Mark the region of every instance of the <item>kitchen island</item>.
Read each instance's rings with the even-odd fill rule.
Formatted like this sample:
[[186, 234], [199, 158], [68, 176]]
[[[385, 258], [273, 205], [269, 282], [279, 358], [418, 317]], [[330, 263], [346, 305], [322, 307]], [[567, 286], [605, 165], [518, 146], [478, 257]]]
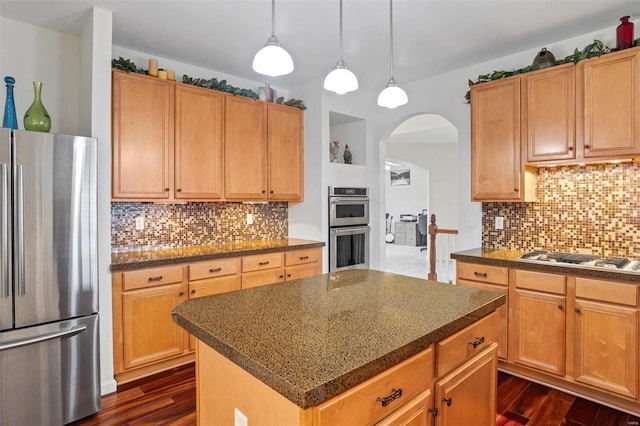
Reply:
[[[476, 399], [486, 399], [486, 413], [473, 412], [473, 419], [488, 418], [487, 424], [495, 423], [495, 407], [497, 315], [494, 311], [506, 301], [504, 295], [370, 270], [352, 270], [301, 279], [285, 283], [188, 300], [173, 309], [173, 320], [198, 339], [196, 358], [199, 424], [233, 424], [235, 418], [245, 415], [252, 426], [259, 424], [291, 424], [372, 423], [397, 414], [398, 410], [419, 399], [424, 402], [417, 410], [429, 417], [437, 413], [441, 402], [451, 412], [448, 416], [440, 410], [445, 424], [456, 424], [456, 407], [463, 407], [465, 398], [472, 392]], [[459, 404], [451, 404], [451, 394], [458, 397]]]

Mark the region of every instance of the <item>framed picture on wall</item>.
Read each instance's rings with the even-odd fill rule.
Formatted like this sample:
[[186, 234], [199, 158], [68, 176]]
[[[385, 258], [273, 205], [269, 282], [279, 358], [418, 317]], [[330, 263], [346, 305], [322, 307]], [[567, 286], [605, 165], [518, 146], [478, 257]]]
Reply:
[[410, 169], [402, 169], [400, 170], [390, 171], [390, 183], [392, 186], [401, 185], [410, 185]]

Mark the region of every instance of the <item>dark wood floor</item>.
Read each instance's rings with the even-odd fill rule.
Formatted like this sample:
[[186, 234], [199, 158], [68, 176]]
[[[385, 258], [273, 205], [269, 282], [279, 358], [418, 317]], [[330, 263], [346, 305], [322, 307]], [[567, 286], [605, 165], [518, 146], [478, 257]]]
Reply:
[[[103, 397], [101, 412], [72, 424], [73, 426], [106, 425], [120, 426], [159, 425], [185, 426], [196, 424], [195, 404], [195, 370], [193, 364], [171, 370], [119, 387], [117, 392]], [[499, 372], [496, 426], [542, 425], [553, 426], [640, 426], [640, 419], [598, 404], [513, 376]]]

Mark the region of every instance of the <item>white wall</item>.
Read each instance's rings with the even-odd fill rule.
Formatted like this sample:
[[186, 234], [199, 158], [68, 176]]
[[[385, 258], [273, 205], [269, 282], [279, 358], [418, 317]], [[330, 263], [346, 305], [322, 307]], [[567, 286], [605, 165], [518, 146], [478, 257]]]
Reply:
[[[357, 120], [352, 122], [336, 125], [330, 125], [330, 143], [337, 140], [340, 143], [338, 157], [338, 163], [344, 163], [344, 157], [345, 147], [348, 146], [352, 156], [352, 165], [365, 165], [367, 147], [365, 142], [366, 124], [366, 120]], [[329, 144], [327, 145], [327, 158], [329, 158]]]
[[23, 130], [23, 116], [34, 100], [33, 81], [41, 81], [43, 85], [41, 95], [42, 102], [50, 115], [52, 122], [51, 132], [75, 135], [80, 135], [79, 80], [80, 69], [79, 54], [80, 41], [78, 37], [0, 17], [1, 23], [0, 44], [2, 87], [0, 91], [0, 104], [4, 113], [6, 90], [4, 86], [4, 77], [8, 75], [16, 79], [14, 94], [18, 127]]

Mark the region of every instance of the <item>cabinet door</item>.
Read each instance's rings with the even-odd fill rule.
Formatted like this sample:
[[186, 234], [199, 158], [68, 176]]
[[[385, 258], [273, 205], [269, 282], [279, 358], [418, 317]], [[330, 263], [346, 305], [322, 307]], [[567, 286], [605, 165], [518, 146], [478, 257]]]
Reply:
[[221, 198], [223, 191], [223, 118], [224, 94], [212, 90], [184, 85], [175, 85], [175, 199], [199, 199], [208, 200]]
[[522, 180], [520, 110], [520, 79], [516, 77], [493, 82], [471, 86], [471, 195], [473, 201], [516, 201], [521, 199]]
[[433, 426], [433, 416], [432, 412], [433, 400], [432, 390], [428, 389], [398, 409], [392, 414], [376, 425], [379, 426]]
[[496, 422], [497, 364], [497, 344], [493, 343], [490, 347], [444, 377], [436, 382], [434, 392], [435, 398], [434, 405], [437, 410], [436, 425], [441, 426], [458, 426], [462, 425], [495, 426]]
[[122, 306], [124, 369], [135, 367], [182, 354], [184, 350], [184, 336], [182, 328], [172, 321], [171, 312], [175, 306], [184, 301], [187, 297], [183, 284], [175, 284], [122, 293]]
[[114, 199], [169, 199], [173, 179], [171, 167], [172, 160], [174, 109], [173, 83], [150, 77], [114, 71], [112, 85], [112, 195]]
[[280, 268], [274, 268], [261, 271], [253, 272], [246, 273], [242, 275], [242, 289], [250, 288], [260, 286], [267, 285], [284, 282], [284, 270], [281, 266]]
[[269, 200], [302, 201], [304, 192], [304, 153], [303, 130], [303, 111], [296, 108], [274, 104], [268, 104], [268, 166]]
[[575, 322], [575, 377], [576, 381], [588, 384], [610, 392], [634, 398], [638, 397], [638, 325], [638, 313], [637, 309], [577, 299], [575, 304], [576, 310], [574, 314]]
[[497, 352], [499, 358], [507, 359], [508, 343], [508, 296], [509, 290], [508, 286], [489, 284], [459, 279], [457, 281], [457, 285], [468, 287], [505, 294], [507, 298], [507, 303], [499, 307], [497, 310], [499, 317], [498, 351]]
[[266, 103], [236, 96], [227, 96], [225, 103], [225, 147], [224, 158], [225, 180], [225, 198], [229, 200], [267, 200], [267, 117]]
[[527, 161], [532, 162], [547, 160], [570, 159], [575, 158], [575, 103], [574, 64], [571, 63], [522, 75], [523, 93], [522, 105], [523, 109], [522, 120], [523, 132], [527, 147]]
[[584, 158], [631, 156], [640, 154], [640, 82], [640, 49], [631, 49], [600, 57], [582, 61], [578, 64], [579, 94], [577, 108], [578, 118], [578, 140], [584, 140]]
[[512, 324], [513, 330], [511, 334], [514, 344], [514, 350], [513, 356], [516, 363], [559, 375], [564, 375], [566, 350], [565, 331], [565, 296], [528, 291], [517, 289], [515, 293], [514, 307], [515, 317]]

